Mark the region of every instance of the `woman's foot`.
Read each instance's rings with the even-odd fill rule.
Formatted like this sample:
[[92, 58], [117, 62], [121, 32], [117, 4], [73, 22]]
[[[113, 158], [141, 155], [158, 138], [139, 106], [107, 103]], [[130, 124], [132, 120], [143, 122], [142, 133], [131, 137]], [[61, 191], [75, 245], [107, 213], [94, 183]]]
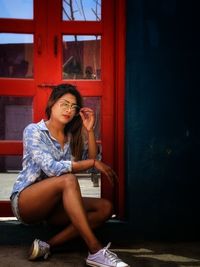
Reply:
[[119, 259], [117, 255], [108, 249], [110, 247], [111, 243], [109, 243], [106, 247], [98, 251], [97, 253], [93, 254], [89, 253], [89, 254], [86, 260], [86, 264], [89, 266], [96, 267], [130, 267], [129, 265], [125, 263], [120, 259]]
[[46, 260], [50, 254], [50, 245], [45, 242], [38, 239], [36, 239], [34, 240], [29, 252], [29, 260], [35, 260], [39, 258], [42, 258]]

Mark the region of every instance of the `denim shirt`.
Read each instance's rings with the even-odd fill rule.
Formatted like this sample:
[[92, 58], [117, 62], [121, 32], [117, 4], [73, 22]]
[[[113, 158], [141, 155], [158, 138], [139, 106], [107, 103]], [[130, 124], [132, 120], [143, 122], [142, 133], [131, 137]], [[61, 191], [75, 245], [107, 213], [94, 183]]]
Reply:
[[[27, 126], [24, 130], [23, 135], [23, 154], [22, 169], [19, 174], [14, 184], [11, 196], [17, 192], [21, 192], [25, 188], [34, 183], [48, 177], [58, 176], [72, 171], [72, 162], [73, 158], [71, 153], [70, 142], [65, 143], [63, 150], [59, 144], [56, 139], [51, 136], [49, 131], [43, 119], [39, 123], [32, 123]], [[83, 153], [83, 159], [87, 158], [87, 151], [85, 146]]]

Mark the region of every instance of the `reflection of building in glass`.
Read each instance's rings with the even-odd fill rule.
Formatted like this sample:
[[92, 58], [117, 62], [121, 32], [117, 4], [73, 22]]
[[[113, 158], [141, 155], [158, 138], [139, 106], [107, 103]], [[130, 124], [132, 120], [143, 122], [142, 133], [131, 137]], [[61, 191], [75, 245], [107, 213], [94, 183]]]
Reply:
[[85, 78], [88, 79], [95, 79], [95, 74], [93, 72], [93, 68], [91, 66], [87, 66], [85, 69]]
[[101, 60], [100, 57], [100, 44], [101, 40], [100, 39], [94, 40], [69, 41], [64, 41], [63, 44], [63, 78], [68, 79], [100, 79]]
[[24, 44], [19, 43], [15, 44], [0, 44], [0, 77], [22, 78], [26, 78], [33, 77], [33, 44]]

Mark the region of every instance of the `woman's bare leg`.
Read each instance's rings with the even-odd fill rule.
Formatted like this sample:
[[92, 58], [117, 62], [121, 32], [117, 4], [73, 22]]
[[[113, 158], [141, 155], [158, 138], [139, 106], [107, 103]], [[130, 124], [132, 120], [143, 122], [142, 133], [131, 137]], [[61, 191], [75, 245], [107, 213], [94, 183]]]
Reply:
[[53, 244], [57, 244], [68, 240], [78, 234], [80, 234], [85, 241], [88, 246], [89, 250], [94, 253], [100, 249], [101, 245], [93, 233], [89, 224], [89, 220], [94, 220], [95, 222], [94, 215], [87, 216], [86, 211], [84, 207], [83, 200], [81, 196], [80, 189], [77, 179], [73, 174], [69, 174], [58, 177], [48, 178], [48, 179], [41, 181], [29, 187], [22, 191], [19, 197], [19, 208], [21, 216], [25, 222], [31, 223], [46, 219], [56, 207], [60, 201], [62, 201], [65, 213], [67, 218], [69, 218], [72, 224], [55, 237], [56, 238], [49, 241]]
[[[98, 227], [110, 217], [112, 213], [112, 206], [110, 202], [104, 199], [92, 198], [83, 198], [83, 201], [85, 209], [86, 210], [89, 223], [90, 227], [93, 229]], [[51, 246], [55, 246], [60, 245], [69, 240], [79, 235], [79, 233], [72, 223], [67, 226], [64, 229], [49, 240], [48, 242]], [[52, 212], [52, 216], [48, 218], [47, 222], [53, 225], [66, 225], [67, 222], [66, 219], [65, 211], [63, 209], [61, 205], [58, 210]]]

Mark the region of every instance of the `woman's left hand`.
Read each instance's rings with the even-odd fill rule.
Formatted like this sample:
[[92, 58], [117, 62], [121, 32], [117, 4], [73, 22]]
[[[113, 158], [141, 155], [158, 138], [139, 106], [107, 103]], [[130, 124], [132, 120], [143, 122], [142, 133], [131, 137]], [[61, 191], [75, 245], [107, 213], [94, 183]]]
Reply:
[[83, 126], [85, 127], [87, 131], [91, 131], [93, 129], [95, 121], [95, 117], [94, 112], [92, 109], [85, 107], [83, 109], [82, 107], [80, 111], [80, 115], [81, 117], [83, 122]]

